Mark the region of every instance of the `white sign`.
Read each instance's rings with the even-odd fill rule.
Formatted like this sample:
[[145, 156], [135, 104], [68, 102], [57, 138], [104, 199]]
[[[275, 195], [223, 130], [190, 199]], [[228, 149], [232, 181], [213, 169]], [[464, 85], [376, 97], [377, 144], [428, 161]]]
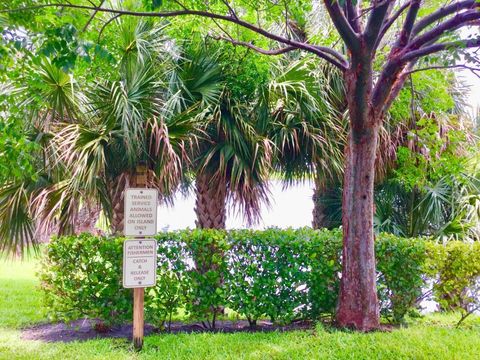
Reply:
[[157, 262], [156, 258], [157, 252], [156, 240], [150, 239], [137, 239], [133, 240], [125, 240], [123, 248], [123, 287], [128, 288], [141, 288], [155, 286], [156, 282], [156, 274]]
[[151, 236], [157, 234], [157, 205], [158, 193], [156, 189], [134, 188], [125, 190], [125, 204], [124, 235], [129, 236]]

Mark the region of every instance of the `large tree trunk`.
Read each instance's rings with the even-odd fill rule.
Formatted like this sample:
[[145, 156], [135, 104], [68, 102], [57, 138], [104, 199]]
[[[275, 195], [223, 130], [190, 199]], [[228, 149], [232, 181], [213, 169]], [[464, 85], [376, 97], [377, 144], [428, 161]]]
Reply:
[[350, 122], [350, 131], [346, 153], [342, 209], [343, 239], [342, 272], [337, 319], [338, 325], [342, 327], [348, 327], [363, 331], [368, 331], [379, 327], [379, 309], [377, 297], [373, 223], [373, 207], [375, 164], [379, 125], [381, 115], [371, 105], [372, 77], [371, 60], [367, 52], [352, 61], [351, 69], [346, 72], [345, 76]]
[[337, 320], [340, 326], [366, 331], [378, 328], [379, 324], [379, 312], [376, 285], [376, 276], [374, 246], [373, 217], [374, 173], [375, 156], [378, 133], [378, 125], [358, 133], [352, 128], [349, 139], [347, 150], [343, 198], [343, 213], [342, 217], [343, 229], [343, 266]]
[[226, 220], [226, 186], [225, 182], [217, 181], [209, 174], [201, 173], [196, 176], [196, 197], [195, 212], [197, 217], [196, 224], [197, 228], [201, 228], [224, 229]]

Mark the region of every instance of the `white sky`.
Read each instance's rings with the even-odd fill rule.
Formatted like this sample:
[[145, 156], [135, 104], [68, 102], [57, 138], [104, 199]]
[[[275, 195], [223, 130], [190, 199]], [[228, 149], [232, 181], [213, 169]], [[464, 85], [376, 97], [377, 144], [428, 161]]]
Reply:
[[480, 108], [480, 78], [476, 76], [471, 72], [467, 70], [462, 70], [457, 72], [459, 79], [461, 79], [470, 86], [469, 103], [472, 106], [471, 110], [474, 115], [477, 114], [476, 110]]
[[[458, 70], [457, 73], [460, 79], [464, 80], [466, 84], [470, 86], [470, 92], [469, 96], [472, 114], [476, 115], [477, 111], [480, 107], [480, 78], [474, 75], [471, 71], [465, 70]], [[476, 37], [478, 34], [478, 27], [469, 27], [465, 28], [461, 31], [463, 38]], [[469, 52], [473, 53], [475, 50], [473, 49]]]
[[[284, 190], [280, 181], [275, 180], [271, 182], [271, 205], [269, 209], [264, 206], [261, 211], [262, 219], [261, 223], [251, 228], [263, 228], [275, 226], [283, 228], [290, 227], [296, 227], [311, 226], [313, 205], [312, 195], [313, 193], [313, 183], [309, 182], [302, 183]], [[173, 207], [160, 206], [158, 210], [158, 226], [159, 230], [175, 230], [189, 227], [195, 229], [195, 215], [194, 210], [195, 198], [192, 194], [186, 198], [177, 197]], [[243, 228], [247, 227], [241, 217], [235, 216], [235, 214], [228, 214], [226, 227], [229, 229], [234, 228]]]

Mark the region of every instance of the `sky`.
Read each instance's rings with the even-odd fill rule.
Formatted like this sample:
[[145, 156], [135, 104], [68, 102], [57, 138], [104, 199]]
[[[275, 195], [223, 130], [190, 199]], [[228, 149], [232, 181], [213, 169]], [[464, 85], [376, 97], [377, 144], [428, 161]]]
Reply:
[[472, 108], [471, 110], [473, 114], [476, 114], [476, 110], [480, 108], [480, 78], [476, 76], [471, 72], [467, 70], [457, 71], [459, 79], [465, 80], [463, 81], [470, 86], [469, 101], [469, 105], [470, 103]]
[[[262, 219], [260, 223], [250, 227], [260, 229], [274, 226], [283, 228], [311, 226], [313, 205], [312, 194], [313, 196], [313, 182], [307, 181], [296, 185], [287, 189], [283, 189], [281, 182], [275, 179], [271, 183], [271, 207], [262, 206], [261, 215]], [[195, 229], [195, 215], [194, 211], [195, 199], [192, 193], [188, 198], [177, 197], [174, 202], [174, 207], [160, 206], [158, 213], [158, 230], [175, 230], [189, 227]], [[226, 226], [228, 229], [237, 228], [243, 228], [247, 227], [242, 218], [233, 214], [228, 214]]]
[[[474, 115], [478, 114], [478, 109], [480, 109], [480, 78], [468, 70], [459, 70], [455, 73], [457, 73], [458, 78], [464, 80], [466, 84], [470, 86], [469, 102], [471, 105], [471, 110]], [[462, 30], [462, 37], [468, 38], [471, 37], [476, 37], [478, 34], [478, 27], [470, 27]], [[473, 49], [469, 51], [473, 56], [476, 50]], [[476, 55], [476, 59], [480, 56]]]

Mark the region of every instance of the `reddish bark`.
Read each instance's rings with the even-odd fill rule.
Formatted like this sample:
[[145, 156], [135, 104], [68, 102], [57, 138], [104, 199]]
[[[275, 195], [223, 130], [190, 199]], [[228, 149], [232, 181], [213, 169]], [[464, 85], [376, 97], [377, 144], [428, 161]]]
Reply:
[[350, 134], [346, 160], [346, 169], [344, 179], [343, 208], [343, 266], [337, 318], [338, 325], [342, 327], [349, 327], [364, 331], [375, 329], [379, 327], [379, 312], [376, 288], [376, 279], [373, 226], [373, 192], [375, 153], [378, 135], [378, 125], [364, 130], [361, 134], [352, 129]]
[[337, 317], [337, 324], [342, 327], [349, 327], [364, 331], [368, 331], [379, 327], [379, 312], [376, 288], [376, 277], [374, 247], [373, 218], [373, 206], [375, 163], [379, 124], [377, 113], [371, 104], [373, 74], [367, 48], [352, 65], [352, 70], [347, 71], [345, 75], [350, 122], [350, 131], [346, 153], [344, 181], [342, 217], [343, 229], [343, 253], [342, 262], [343, 266]]

